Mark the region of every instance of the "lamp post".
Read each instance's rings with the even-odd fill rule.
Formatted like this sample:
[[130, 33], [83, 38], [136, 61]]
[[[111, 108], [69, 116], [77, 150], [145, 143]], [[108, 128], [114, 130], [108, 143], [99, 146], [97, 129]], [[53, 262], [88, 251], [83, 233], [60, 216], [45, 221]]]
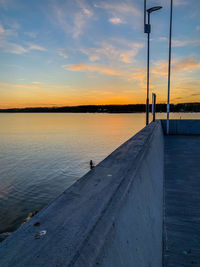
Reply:
[[169, 133], [169, 121], [170, 105], [170, 86], [171, 70], [171, 51], [172, 35], [172, 23], [173, 7], [173, 0], [171, 0], [170, 17], [170, 25], [169, 42], [169, 58], [168, 75], [168, 91], [167, 108], [167, 136]]
[[[147, 9], [146, 8], [146, 0], [144, 0], [144, 32], [147, 33], [147, 90], [146, 107], [146, 125], [150, 124], [149, 123], [149, 71], [150, 63], [149, 65], [150, 57], [150, 35], [151, 31], [150, 18], [150, 14], [155, 11], [159, 10], [163, 7], [159, 6], [155, 6], [151, 8]], [[148, 14], [148, 23], [146, 23], [146, 11]]]

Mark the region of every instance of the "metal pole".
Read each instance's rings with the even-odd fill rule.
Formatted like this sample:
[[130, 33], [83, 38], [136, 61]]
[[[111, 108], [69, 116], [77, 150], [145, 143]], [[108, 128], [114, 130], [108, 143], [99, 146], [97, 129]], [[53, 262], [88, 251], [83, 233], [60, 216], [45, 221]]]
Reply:
[[167, 136], [169, 133], [169, 121], [170, 105], [170, 86], [171, 70], [171, 50], [172, 34], [172, 23], [173, 7], [173, 0], [171, 0], [170, 17], [170, 25], [169, 42], [169, 59], [168, 76], [168, 92], [167, 109]]
[[155, 121], [156, 117], [155, 113], [156, 115], [156, 94], [152, 95], [154, 96], [153, 99], [154, 112], [153, 115], [153, 121]]
[[[147, 41], [147, 92], [146, 107], [146, 125], [150, 124], [149, 123], [149, 66], [150, 50], [150, 32], [148, 32]], [[148, 25], [150, 25], [150, 13], [148, 13]]]
[[146, 34], [146, 0], [144, 0], [144, 31]]

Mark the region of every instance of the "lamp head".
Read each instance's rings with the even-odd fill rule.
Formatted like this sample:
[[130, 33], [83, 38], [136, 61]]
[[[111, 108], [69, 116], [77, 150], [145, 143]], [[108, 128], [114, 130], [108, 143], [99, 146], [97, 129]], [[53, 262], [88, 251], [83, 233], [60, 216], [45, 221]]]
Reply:
[[153, 12], [161, 9], [163, 7], [161, 6], [155, 6], [153, 7], [148, 9], [147, 11], [148, 13], [152, 13]]

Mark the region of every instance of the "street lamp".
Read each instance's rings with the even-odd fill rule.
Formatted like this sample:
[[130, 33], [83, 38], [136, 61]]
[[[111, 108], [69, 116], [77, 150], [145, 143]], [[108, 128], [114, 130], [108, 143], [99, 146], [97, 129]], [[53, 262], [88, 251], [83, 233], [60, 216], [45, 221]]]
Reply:
[[[163, 7], [161, 6], [155, 6], [151, 8], [147, 9], [146, 8], [146, 0], [144, 0], [144, 32], [147, 33], [147, 91], [146, 108], [146, 125], [150, 124], [149, 123], [149, 67], [150, 49], [150, 35], [151, 31], [150, 18], [150, 14], [155, 11], [159, 10]], [[148, 14], [148, 23], [146, 23], [146, 11]]]

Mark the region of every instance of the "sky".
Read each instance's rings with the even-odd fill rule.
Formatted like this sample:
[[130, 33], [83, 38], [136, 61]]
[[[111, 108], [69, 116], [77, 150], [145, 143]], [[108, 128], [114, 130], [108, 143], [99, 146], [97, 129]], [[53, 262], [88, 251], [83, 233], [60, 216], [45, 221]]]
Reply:
[[[143, 29], [143, 0], [33, 0], [0, 0], [0, 108], [26, 107], [65, 106], [96, 104], [137, 104], [146, 102], [146, 77], [147, 37]], [[200, 0], [174, 0], [172, 58], [171, 103], [200, 102]], [[147, 0], [147, 8], [160, 4], [164, 8], [151, 14], [150, 66], [150, 96], [153, 91], [157, 96], [157, 102], [166, 104], [167, 98], [168, 49], [170, 0]]]

